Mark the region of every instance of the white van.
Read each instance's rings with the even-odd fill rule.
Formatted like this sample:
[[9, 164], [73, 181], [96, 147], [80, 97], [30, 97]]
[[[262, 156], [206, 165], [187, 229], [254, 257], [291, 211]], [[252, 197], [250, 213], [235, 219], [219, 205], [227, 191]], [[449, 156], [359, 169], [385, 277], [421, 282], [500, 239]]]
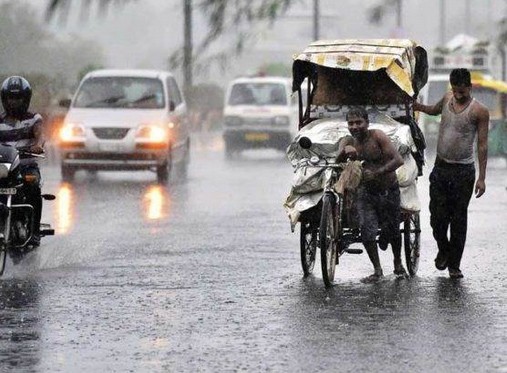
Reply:
[[297, 131], [298, 116], [297, 95], [291, 96], [291, 80], [284, 77], [245, 77], [233, 80], [229, 85], [225, 96], [223, 137], [224, 139], [226, 156], [230, 157], [235, 153], [245, 149], [258, 148], [273, 148], [285, 151], [285, 150]]
[[61, 157], [61, 174], [64, 181], [72, 181], [75, 172], [81, 169], [88, 170], [152, 170], [156, 172], [158, 182], [167, 183], [173, 165], [178, 165], [181, 172], [185, 174], [189, 159], [190, 138], [186, 120], [186, 104], [173, 75], [163, 71], [141, 70], [98, 70], [88, 73], [82, 80], [72, 100], [59, 135], [59, 146]]

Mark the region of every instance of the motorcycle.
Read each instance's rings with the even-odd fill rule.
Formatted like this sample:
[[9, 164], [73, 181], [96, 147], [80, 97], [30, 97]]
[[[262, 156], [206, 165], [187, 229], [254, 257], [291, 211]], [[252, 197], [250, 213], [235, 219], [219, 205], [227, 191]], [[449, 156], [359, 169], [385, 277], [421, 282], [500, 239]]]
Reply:
[[[28, 197], [25, 192], [26, 185], [37, 181], [35, 176], [30, 174], [22, 175], [20, 166], [22, 158], [45, 158], [44, 154], [35, 154], [23, 149], [19, 149], [7, 144], [0, 144], [0, 277], [5, 270], [6, 258], [8, 254], [11, 257], [14, 263], [18, 263], [24, 256], [34, 248], [29, 243], [34, 233], [35, 208], [28, 203]], [[41, 224], [39, 230], [40, 237], [54, 235], [54, 231], [49, 224]], [[56, 197], [50, 194], [42, 194], [43, 200], [54, 200]]]

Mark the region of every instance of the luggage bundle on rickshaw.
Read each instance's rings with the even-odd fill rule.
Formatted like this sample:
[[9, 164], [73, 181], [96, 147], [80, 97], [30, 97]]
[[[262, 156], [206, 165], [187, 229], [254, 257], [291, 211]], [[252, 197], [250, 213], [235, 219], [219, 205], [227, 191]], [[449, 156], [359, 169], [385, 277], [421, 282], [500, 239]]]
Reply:
[[[348, 40], [318, 41], [311, 44], [300, 54], [295, 57], [293, 65], [293, 91], [298, 93], [299, 103], [299, 132], [286, 151], [295, 172], [292, 188], [285, 204], [293, 231], [296, 223], [301, 222], [301, 258], [305, 276], [312, 271], [317, 247], [321, 250], [323, 276], [327, 286], [332, 283], [334, 276], [334, 258], [337, 264], [339, 256], [346, 252], [354, 253], [362, 250], [348, 248], [352, 243], [360, 242], [359, 230], [351, 212], [354, 182], [342, 179], [358, 173], [350, 170], [353, 165], [337, 165], [336, 161], [339, 139], [350, 134], [345, 117], [352, 107], [362, 106], [367, 110], [371, 129], [380, 129], [388, 135], [406, 162], [397, 172], [402, 201], [404, 242], [407, 266], [412, 276], [417, 271], [420, 229], [419, 218], [420, 203], [417, 194], [417, 177], [421, 175], [424, 162], [424, 138], [415, 120], [412, 104], [419, 91], [426, 83], [428, 71], [426, 51], [413, 41], [398, 39]], [[302, 138], [309, 139], [310, 146], [302, 146]], [[322, 224], [326, 214], [333, 224]], [[330, 213], [325, 212], [327, 205], [331, 205]], [[350, 198], [343, 192], [349, 188]]]

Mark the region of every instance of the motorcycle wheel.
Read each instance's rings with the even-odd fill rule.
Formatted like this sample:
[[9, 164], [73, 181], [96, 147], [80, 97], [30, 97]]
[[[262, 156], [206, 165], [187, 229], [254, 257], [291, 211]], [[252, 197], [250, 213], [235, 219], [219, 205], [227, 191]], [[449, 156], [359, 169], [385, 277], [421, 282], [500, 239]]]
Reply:
[[0, 276], [3, 275], [5, 268], [7, 254], [7, 250], [6, 249], [5, 244], [1, 244], [0, 247]]

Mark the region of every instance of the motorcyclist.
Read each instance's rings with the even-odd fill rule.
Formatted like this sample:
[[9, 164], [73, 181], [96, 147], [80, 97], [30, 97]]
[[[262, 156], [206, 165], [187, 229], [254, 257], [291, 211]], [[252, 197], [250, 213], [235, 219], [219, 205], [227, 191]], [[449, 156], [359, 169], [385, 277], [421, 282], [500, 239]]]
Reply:
[[[0, 142], [11, 145], [28, 152], [38, 154], [43, 153], [43, 119], [41, 115], [37, 113], [32, 113], [28, 111], [32, 95], [32, 89], [28, 81], [24, 78], [20, 76], [12, 76], [5, 79], [2, 84], [0, 90], [1, 100], [4, 112], [0, 114]], [[26, 158], [22, 157], [20, 164], [20, 171], [23, 177], [24, 183], [24, 194], [27, 199], [27, 203], [31, 204], [34, 208], [34, 229], [32, 237], [28, 245], [34, 248], [40, 245], [40, 223], [42, 206], [41, 187], [41, 177], [39, 168], [35, 157], [30, 157]]]

